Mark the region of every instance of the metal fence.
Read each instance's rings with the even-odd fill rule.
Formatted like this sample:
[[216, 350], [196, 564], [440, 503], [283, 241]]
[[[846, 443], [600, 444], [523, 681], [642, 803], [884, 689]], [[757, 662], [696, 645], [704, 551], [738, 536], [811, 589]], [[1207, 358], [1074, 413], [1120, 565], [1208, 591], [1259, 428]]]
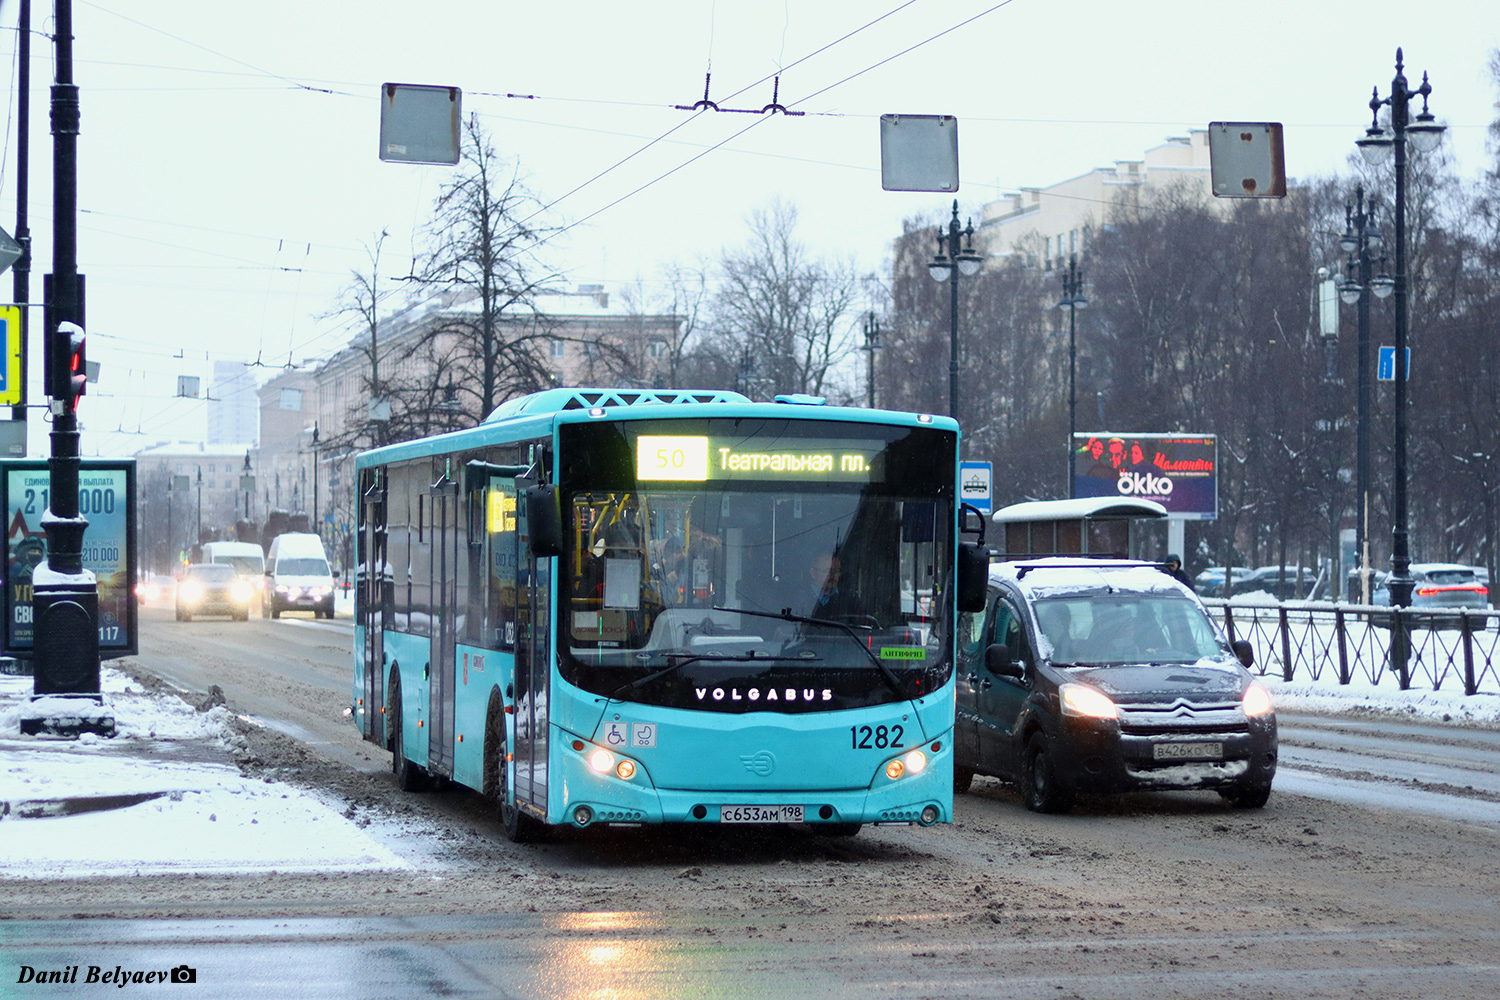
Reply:
[[1279, 675], [1285, 682], [1334, 679], [1342, 686], [1361, 678], [1373, 686], [1393, 681], [1402, 690], [1419, 687], [1441, 690], [1461, 686], [1465, 695], [1500, 693], [1500, 610], [1419, 609], [1312, 602], [1251, 605], [1204, 598], [1203, 604], [1220, 620], [1230, 638], [1248, 640], [1255, 652], [1254, 673]]

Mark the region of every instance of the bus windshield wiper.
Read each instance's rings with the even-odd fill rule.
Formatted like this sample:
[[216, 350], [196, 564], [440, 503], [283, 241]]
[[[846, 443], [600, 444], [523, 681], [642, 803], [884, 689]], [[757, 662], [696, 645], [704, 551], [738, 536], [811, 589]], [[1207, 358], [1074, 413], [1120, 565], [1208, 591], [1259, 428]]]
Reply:
[[794, 614], [788, 610], [777, 612], [769, 612], [716, 606], [711, 610], [824, 626], [842, 630], [868, 658], [880, 673], [895, 694], [904, 699], [911, 697], [903, 687], [900, 681], [887, 665], [877, 657], [860, 637], [853, 626], [847, 623]]
[[757, 660], [766, 661], [776, 658], [757, 654], [753, 650], [747, 653], [734, 655], [712, 654], [705, 654], [689, 656], [679, 658], [672, 654], [668, 654], [668, 665], [629, 683], [623, 685], [610, 696], [611, 700], [618, 699], [620, 695], [643, 687], [690, 664], [703, 661], [714, 662], [747, 662]]

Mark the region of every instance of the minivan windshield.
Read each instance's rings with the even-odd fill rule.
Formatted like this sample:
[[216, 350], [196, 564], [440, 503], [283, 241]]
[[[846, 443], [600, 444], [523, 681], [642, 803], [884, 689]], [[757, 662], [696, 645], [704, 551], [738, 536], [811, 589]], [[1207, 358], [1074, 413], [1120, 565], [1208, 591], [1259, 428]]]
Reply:
[[314, 557], [302, 557], [300, 558], [281, 558], [276, 565], [276, 574], [287, 576], [329, 576], [330, 572], [326, 560]]
[[264, 567], [264, 562], [262, 558], [251, 556], [237, 556], [217, 556], [214, 560], [214, 564], [226, 564], [232, 566], [235, 571], [243, 575], [259, 575], [263, 573]]
[[1189, 663], [1222, 654], [1225, 650], [1208, 618], [1195, 602], [1168, 594], [1120, 592], [1094, 593], [1037, 600], [1036, 619], [1052, 650], [1051, 661], [1057, 665], [1107, 665], [1153, 663]]

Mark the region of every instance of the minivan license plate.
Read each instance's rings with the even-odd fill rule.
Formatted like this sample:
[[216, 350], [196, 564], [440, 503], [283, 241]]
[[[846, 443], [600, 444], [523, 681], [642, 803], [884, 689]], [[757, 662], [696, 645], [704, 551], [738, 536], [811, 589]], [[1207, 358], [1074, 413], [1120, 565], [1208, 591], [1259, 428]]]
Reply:
[[1153, 746], [1153, 755], [1155, 760], [1185, 760], [1189, 759], [1202, 760], [1218, 760], [1223, 758], [1223, 742], [1189, 742], [1187, 743], [1158, 743]]
[[721, 807], [720, 822], [749, 824], [764, 823], [800, 823], [804, 821], [804, 807], [800, 805], [726, 805]]

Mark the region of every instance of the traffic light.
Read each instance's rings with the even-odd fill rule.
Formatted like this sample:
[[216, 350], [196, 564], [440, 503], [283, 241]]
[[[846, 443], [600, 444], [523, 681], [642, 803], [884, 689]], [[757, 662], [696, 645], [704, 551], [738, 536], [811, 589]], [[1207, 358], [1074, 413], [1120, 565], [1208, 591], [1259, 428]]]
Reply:
[[86, 354], [86, 334], [82, 327], [70, 322], [61, 322], [55, 330], [49, 331], [46, 372], [47, 395], [64, 403], [69, 413], [76, 412], [79, 397], [85, 394], [87, 379]]

